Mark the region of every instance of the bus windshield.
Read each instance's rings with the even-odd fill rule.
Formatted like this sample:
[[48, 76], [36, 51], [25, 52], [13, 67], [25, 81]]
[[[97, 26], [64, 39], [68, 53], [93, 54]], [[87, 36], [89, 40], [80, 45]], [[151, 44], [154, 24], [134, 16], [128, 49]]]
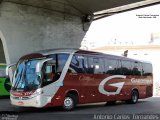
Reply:
[[19, 61], [15, 72], [14, 75], [13, 79], [12, 90], [23, 91], [35, 90], [39, 88], [50, 84], [58, 80], [60, 77], [65, 64], [69, 56], [68, 54], [63, 54], [63, 53], [61, 54], [53, 54], [44, 59], [45, 58], [37, 59], [23, 60]]
[[39, 77], [36, 72], [36, 67], [37, 63], [41, 60], [36, 59], [38, 60], [33, 59], [35, 60], [30, 60], [22, 61], [18, 64], [17, 69], [14, 76], [14, 80], [12, 85], [13, 89], [22, 90], [32, 90], [36, 89], [41, 85], [41, 81]]

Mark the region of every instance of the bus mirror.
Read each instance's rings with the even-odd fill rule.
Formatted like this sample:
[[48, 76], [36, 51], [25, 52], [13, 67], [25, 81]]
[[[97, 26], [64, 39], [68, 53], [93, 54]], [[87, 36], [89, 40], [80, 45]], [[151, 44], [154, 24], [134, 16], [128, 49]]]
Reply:
[[9, 77], [9, 69], [17, 64], [15, 63], [13, 64], [11, 64], [6, 67], [6, 77]]
[[44, 63], [50, 60], [52, 60], [52, 58], [48, 58], [48, 59], [41, 60], [41, 61], [37, 63], [36, 68], [36, 73], [40, 73], [43, 65]]

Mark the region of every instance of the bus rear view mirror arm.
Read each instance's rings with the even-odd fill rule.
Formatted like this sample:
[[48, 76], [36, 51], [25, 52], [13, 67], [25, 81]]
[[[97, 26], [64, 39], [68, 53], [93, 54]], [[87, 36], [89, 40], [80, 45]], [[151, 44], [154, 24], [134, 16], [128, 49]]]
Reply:
[[13, 64], [11, 64], [6, 67], [6, 77], [9, 77], [9, 69], [17, 64], [15, 63]]
[[44, 63], [48, 61], [52, 60], [52, 58], [50, 58], [42, 60], [39, 62], [38, 63], [36, 66], [36, 73], [39, 73], [41, 70]]

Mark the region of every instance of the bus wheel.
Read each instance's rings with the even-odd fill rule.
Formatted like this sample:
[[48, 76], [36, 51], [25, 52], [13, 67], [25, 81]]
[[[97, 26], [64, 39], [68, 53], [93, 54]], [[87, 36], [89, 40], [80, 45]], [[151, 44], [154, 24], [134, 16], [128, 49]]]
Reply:
[[133, 90], [131, 95], [131, 99], [125, 102], [132, 104], [136, 104], [138, 102], [138, 98], [139, 96], [138, 91], [134, 90]]
[[63, 109], [68, 111], [72, 110], [76, 107], [77, 103], [77, 96], [72, 94], [68, 94], [65, 98], [63, 104]]

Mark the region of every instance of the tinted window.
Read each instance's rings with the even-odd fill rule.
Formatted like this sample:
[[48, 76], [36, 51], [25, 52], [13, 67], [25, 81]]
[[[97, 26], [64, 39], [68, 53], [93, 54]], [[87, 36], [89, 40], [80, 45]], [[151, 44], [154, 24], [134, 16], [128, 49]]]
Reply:
[[47, 56], [50, 58], [50, 57], [54, 59], [53, 60], [57, 61], [56, 62], [56, 72], [62, 72], [63, 69], [65, 64], [66, 64], [67, 60], [69, 56], [69, 54], [61, 53], [59, 54], [55, 54]]
[[143, 75], [152, 75], [152, 65], [148, 63], [143, 63]]
[[74, 73], [86, 73], [88, 70], [87, 57], [82, 55], [77, 54], [73, 56], [69, 69], [68, 73], [69, 72]]
[[57, 64], [58, 62], [57, 71], [58, 72], [62, 72], [63, 69], [67, 60], [69, 56], [68, 54], [58, 54], [57, 56], [58, 60]]
[[100, 68], [99, 69], [100, 74], [101, 73], [105, 73], [105, 62], [104, 64], [105, 60], [104, 58], [100, 58], [99, 61]]
[[46, 85], [51, 83], [57, 80], [56, 77], [55, 67], [55, 63], [51, 61], [49, 61], [45, 63], [45, 66], [43, 70], [44, 72], [44, 76], [43, 85]]
[[105, 59], [105, 73], [108, 74], [116, 74], [114, 75], [118, 74], [121, 74], [121, 64], [120, 60], [109, 59]]
[[120, 61], [122, 62], [122, 66], [121, 70], [123, 75], [132, 75], [133, 73], [133, 64], [132, 63], [134, 62], [126, 61]]
[[142, 64], [139, 62], [134, 62], [133, 65], [133, 75], [141, 75], [142, 71]]
[[104, 59], [103, 58], [93, 57], [89, 56], [91, 57], [88, 57], [88, 61], [89, 67], [88, 72], [90, 73], [99, 74], [103, 74], [104, 72], [104, 68], [105, 70], [104, 65]]

